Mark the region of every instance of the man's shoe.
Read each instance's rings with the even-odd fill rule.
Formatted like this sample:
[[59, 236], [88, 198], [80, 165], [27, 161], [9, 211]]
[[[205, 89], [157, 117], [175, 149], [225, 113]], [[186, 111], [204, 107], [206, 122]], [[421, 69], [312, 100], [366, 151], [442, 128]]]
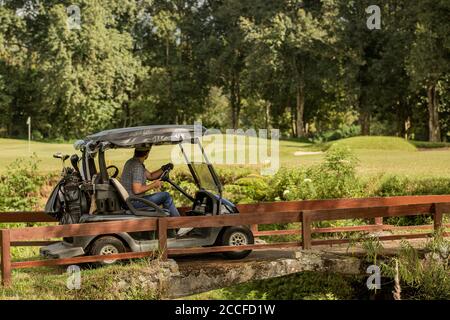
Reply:
[[192, 228], [180, 228], [177, 234], [178, 237], [181, 237], [185, 235], [191, 231], [192, 230], [194, 229]]

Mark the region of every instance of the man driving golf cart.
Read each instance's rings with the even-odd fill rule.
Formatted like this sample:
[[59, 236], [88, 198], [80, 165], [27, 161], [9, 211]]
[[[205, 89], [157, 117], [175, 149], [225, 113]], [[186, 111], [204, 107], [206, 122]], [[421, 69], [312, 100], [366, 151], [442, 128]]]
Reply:
[[[153, 190], [160, 190], [163, 181], [159, 180], [165, 171], [172, 170], [174, 167], [172, 163], [165, 164], [158, 170], [151, 172], [145, 168], [144, 162], [148, 159], [151, 147], [143, 148], [136, 148], [134, 152], [134, 157], [127, 161], [124, 166], [121, 178], [121, 183], [130, 195], [148, 200], [158, 205], [162, 205], [164, 209], [168, 210], [171, 217], [176, 217], [180, 216], [178, 211], [171, 196], [168, 192], [156, 192], [150, 195], [146, 195], [147, 192]], [[131, 201], [136, 209], [149, 208], [144, 202]], [[193, 229], [191, 228], [181, 228], [178, 232], [178, 236], [183, 236]], [[147, 180], [154, 181], [150, 184], [146, 184]]]
[[[145, 196], [146, 192], [159, 189], [161, 182], [166, 182], [182, 195], [191, 203], [190, 208], [183, 213], [185, 217], [232, 215], [240, 214], [237, 207], [222, 196], [222, 185], [199, 140], [207, 132], [204, 127], [188, 126], [155, 125], [139, 127], [108, 130], [91, 135], [75, 143], [75, 148], [80, 154], [69, 155], [55, 154], [63, 163], [62, 179], [56, 186], [47, 202], [45, 211], [63, 224], [74, 224], [97, 223], [109, 221], [125, 221], [154, 218], [162, 219], [179, 214], [169, 194], [163, 191]], [[87, 236], [67, 237], [60, 242], [40, 248], [41, 255], [50, 258], [66, 258], [87, 255], [102, 255], [126, 252], [145, 252], [158, 250], [159, 244], [156, 231], [144, 231], [140, 232], [125, 232]], [[244, 246], [254, 243], [254, 238], [249, 226], [237, 226], [205, 227], [181, 230], [178, 236], [169, 236], [167, 242], [168, 248], [184, 248], [218, 246]], [[145, 169], [144, 162], [148, 157], [150, 148], [165, 146], [178, 147], [197, 188], [194, 194], [190, 194], [179, 185], [169, 178], [173, 165], [169, 163], [153, 173]], [[135, 149], [135, 156], [126, 162], [120, 182], [117, 178], [120, 169], [113, 165], [107, 166], [106, 155], [110, 149]], [[231, 259], [241, 259], [250, 254], [251, 250], [224, 252], [224, 256]], [[200, 155], [191, 161], [186, 151], [198, 150]], [[72, 168], [65, 168], [64, 161], [70, 158]], [[154, 181], [147, 185], [147, 180]], [[103, 263], [114, 263], [108, 260]]]

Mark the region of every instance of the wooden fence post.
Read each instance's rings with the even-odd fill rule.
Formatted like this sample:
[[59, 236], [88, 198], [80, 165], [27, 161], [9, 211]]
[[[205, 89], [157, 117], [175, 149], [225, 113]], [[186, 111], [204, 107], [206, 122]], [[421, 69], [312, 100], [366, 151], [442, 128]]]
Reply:
[[254, 224], [250, 226], [252, 234], [253, 234], [255, 238], [258, 236], [254, 235], [258, 232], [258, 225], [256, 224]]
[[302, 212], [301, 216], [302, 220], [302, 245], [304, 250], [308, 250], [311, 249], [311, 234], [312, 232], [311, 227], [311, 223], [310, 212]]
[[378, 217], [376, 218], [375, 219], [375, 225], [380, 227], [380, 229], [383, 229], [383, 217]]
[[158, 231], [159, 249], [161, 253], [161, 258], [163, 261], [167, 260], [168, 256], [167, 249], [167, 229], [168, 223], [166, 218], [161, 218], [159, 219], [158, 220]]
[[442, 226], [443, 222], [443, 211], [441, 205], [435, 202], [434, 207], [433, 219], [434, 223], [434, 231], [436, 232], [440, 230]]
[[1, 261], [2, 285], [6, 287], [10, 286], [11, 284], [11, 268], [10, 237], [10, 231], [6, 229], [2, 229], [4, 230], [0, 230], [0, 234], [1, 242], [0, 241], [1, 249]]

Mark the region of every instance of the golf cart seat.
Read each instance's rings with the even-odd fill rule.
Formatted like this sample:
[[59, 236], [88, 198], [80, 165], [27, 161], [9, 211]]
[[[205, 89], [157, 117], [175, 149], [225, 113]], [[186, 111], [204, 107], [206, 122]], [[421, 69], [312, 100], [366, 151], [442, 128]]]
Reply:
[[[166, 217], [170, 216], [169, 211], [161, 208], [157, 205], [149, 200], [137, 197], [131, 196], [119, 181], [115, 178], [111, 178], [110, 181], [112, 185], [118, 193], [119, 197], [122, 202], [122, 206], [127, 210], [126, 213], [130, 215], [134, 215], [140, 217]], [[141, 202], [148, 207], [138, 209], [134, 207], [133, 202]]]

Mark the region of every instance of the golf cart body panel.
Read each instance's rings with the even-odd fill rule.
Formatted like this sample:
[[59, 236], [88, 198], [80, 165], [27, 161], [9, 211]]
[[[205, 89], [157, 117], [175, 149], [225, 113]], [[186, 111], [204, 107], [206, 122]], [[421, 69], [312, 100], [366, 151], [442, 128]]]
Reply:
[[[170, 184], [192, 202], [191, 210], [185, 212], [185, 216], [198, 216], [230, 214], [239, 214], [238, 210], [234, 204], [227, 200], [222, 198], [222, 185], [212, 165], [209, 161], [200, 142], [199, 138], [205, 133], [206, 129], [200, 126], [150, 126], [109, 130], [94, 134], [76, 142], [74, 148], [82, 153], [81, 160], [75, 155], [71, 157], [72, 164], [81, 181], [79, 188], [86, 195], [88, 206], [82, 206], [80, 215], [73, 219], [63, 219], [64, 223], [91, 223], [109, 221], [124, 221], [154, 217], [169, 217], [168, 211], [145, 199], [130, 196], [117, 179], [109, 177], [106, 166], [105, 151], [109, 149], [145, 147], [168, 144], [179, 145], [181, 151], [198, 190], [194, 196], [190, 195], [168, 177], [170, 170], [164, 172], [160, 179]], [[66, 238], [61, 242], [44, 247], [40, 249], [41, 255], [52, 258], [66, 258], [96, 253], [96, 244], [99, 239], [106, 237], [116, 242], [126, 251], [139, 252], [157, 250], [159, 245], [156, 231], [146, 231]], [[224, 245], [223, 240], [224, 234], [228, 234], [229, 226], [219, 228], [195, 228], [183, 237], [169, 237], [167, 242], [168, 248], [181, 248]], [[54, 190], [46, 206], [47, 213], [59, 218], [67, 211], [64, 174], [63, 178]], [[199, 146], [203, 158], [202, 162], [191, 162], [184, 151], [183, 143], [195, 144]], [[144, 202], [149, 208], [134, 208], [133, 201]], [[249, 235], [249, 242], [254, 241], [249, 228], [242, 226], [240, 230]], [[69, 168], [65, 168], [62, 172], [67, 174]], [[61, 156], [63, 163], [67, 156]], [[77, 161], [82, 161], [79, 169]], [[247, 255], [250, 251], [241, 251]], [[95, 161], [97, 157], [98, 171]]]
[[[89, 252], [89, 247], [95, 239], [104, 235], [99, 236], [79, 237], [75, 237], [73, 243], [64, 241], [40, 248], [40, 254], [45, 257], [57, 259], [64, 258], [69, 258], [78, 256], [82, 256]], [[215, 244], [218, 236], [221, 232], [223, 228], [202, 228], [205, 229], [206, 237], [188, 238], [177, 239], [175, 238], [169, 238], [167, 242], [168, 248], [183, 248], [194, 247], [211, 246]], [[111, 235], [121, 240], [131, 252], [144, 252], [158, 250], [159, 244], [158, 239], [140, 241], [133, 238], [127, 233], [120, 233]]]

